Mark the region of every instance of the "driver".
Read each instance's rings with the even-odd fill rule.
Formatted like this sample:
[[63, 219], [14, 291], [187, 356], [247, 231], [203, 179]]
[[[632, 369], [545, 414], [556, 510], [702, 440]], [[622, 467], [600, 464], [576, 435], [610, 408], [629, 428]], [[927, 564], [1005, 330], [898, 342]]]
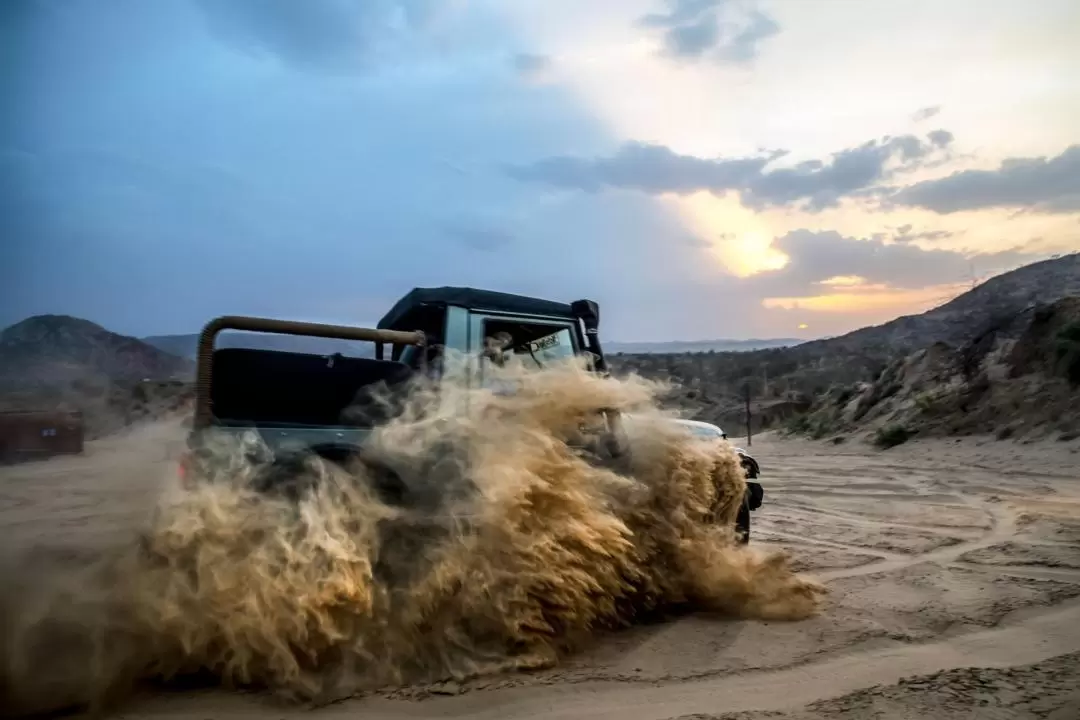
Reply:
[[499, 331], [493, 335], [485, 337], [484, 342], [483, 356], [487, 358], [500, 367], [504, 366], [506, 361], [505, 353], [513, 344], [513, 339], [509, 332], [503, 331]]
[[[513, 344], [513, 337], [507, 331], [500, 331], [491, 336], [485, 337], [482, 356], [488, 359], [495, 365], [499, 367], [505, 367], [507, 358], [506, 353]], [[513, 382], [506, 379], [501, 379], [497, 377], [487, 377], [483, 383], [496, 395], [512, 395], [516, 389]]]

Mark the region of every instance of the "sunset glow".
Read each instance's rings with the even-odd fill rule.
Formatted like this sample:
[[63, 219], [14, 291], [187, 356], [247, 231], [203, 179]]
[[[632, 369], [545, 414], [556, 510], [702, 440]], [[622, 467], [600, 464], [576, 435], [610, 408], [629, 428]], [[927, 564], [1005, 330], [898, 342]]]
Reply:
[[896, 290], [883, 286], [874, 286], [858, 292], [839, 292], [803, 297], [773, 297], [762, 300], [764, 307], [772, 309], [799, 310], [829, 313], [852, 313], [857, 314], [887, 310], [894, 311], [898, 314], [923, 311], [943, 303], [971, 287], [960, 284], [929, 287], [915, 290]]

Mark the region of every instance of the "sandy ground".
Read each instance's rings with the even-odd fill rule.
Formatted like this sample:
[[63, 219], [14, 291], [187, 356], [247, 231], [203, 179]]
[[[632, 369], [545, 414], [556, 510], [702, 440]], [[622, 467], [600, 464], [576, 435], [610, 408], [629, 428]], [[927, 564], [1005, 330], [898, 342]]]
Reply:
[[[1025, 444], [970, 438], [959, 441], [920, 441], [881, 453], [854, 442], [838, 445], [780, 440], [762, 435], [751, 449], [764, 466], [765, 506], [754, 515], [754, 545], [789, 550], [802, 570], [824, 581], [831, 592], [822, 616], [798, 623], [754, 622], [695, 616], [612, 635], [554, 670], [386, 692], [317, 708], [287, 707], [261, 696], [180, 690], [136, 698], [119, 715], [126, 718], [491, 718], [617, 718], [621, 720], [676, 718], [1043, 718], [1076, 720], [1080, 707], [1080, 443]], [[90, 444], [85, 456], [0, 468], [0, 541], [7, 548], [39, 543], [77, 548], [123, 541], [119, 531], [146, 517], [163, 485], [172, 479], [179, 427], [157, 426]]]

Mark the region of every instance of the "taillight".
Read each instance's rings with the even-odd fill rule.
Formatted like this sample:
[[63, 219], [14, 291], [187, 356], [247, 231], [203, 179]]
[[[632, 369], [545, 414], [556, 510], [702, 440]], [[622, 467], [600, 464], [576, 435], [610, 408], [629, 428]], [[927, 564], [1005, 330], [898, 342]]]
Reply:
[[179, 458], [177, 466], [177, 472], [180, 485], [185, 489], [190, 489], [194, 486], [194, 482], [191, 471], [190, 454], [184, 453]]

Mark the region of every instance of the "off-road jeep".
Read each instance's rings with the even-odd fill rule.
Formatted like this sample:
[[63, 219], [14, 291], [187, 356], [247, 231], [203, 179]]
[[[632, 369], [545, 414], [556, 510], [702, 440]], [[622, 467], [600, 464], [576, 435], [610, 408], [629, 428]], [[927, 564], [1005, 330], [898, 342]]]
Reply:
[[[194, 420], [183, 465], [189, 473], [207, 453], [202, 441], [209, 429], [219, 433], [257, 431], [270, 452], [287, 468], [288, 459], [314, 453], [334, 462], [361, 453], [370, 430], [385, 419], [385, 408], [377, 402], [356, 409], [365, 388], [402, 386], [417, 373], [439, 376], [441, 356], [448, 350], [477, 360], [468, 368], [466, 382], [482, 384], [487, 360], [503, 350], [531, 355], [540, 362], [588, 353], [593, 372], [608, 372], [598, 333], [599, 307], [589, 300], [564, 303], [472, 288], [416, 288], [400, 299], [372, 329], [231, 316], [216, 318], [206, 325], [199, 339]], [[237, 347], [215, 348], [215, 338], [226, 329], [373, 342], [373, 357], [313, 354]], [[744, 454], [744, 465], [755, 478], [758, 463]], [[749, 516], [739, 518], [742, 537], [748, 537]], [[614, 434], [619, 418], [609, 417], [609, 427]]]

